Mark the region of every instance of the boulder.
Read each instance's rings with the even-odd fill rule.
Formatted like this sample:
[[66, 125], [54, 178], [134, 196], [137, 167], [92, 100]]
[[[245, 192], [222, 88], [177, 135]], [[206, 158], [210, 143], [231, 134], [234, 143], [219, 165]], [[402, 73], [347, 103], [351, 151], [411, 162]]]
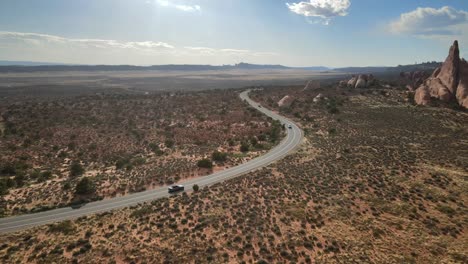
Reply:
[[353, 76], [347, 83], [348, 88], [355, 88], [357, 80], [358, 80], [356, 76]]
[[281, 107], [288, 107], [293, 103], [294, 99], [292, 96], [287, 95], [285, 96], [278, 102], [278, 106]]
[[317, 103], [321, 101], [325, 98], [323, 94], [321, 94], [321, 93], [317, 95], [313, 100], [314, 103]]
[[366, 88], [367, 86], [367, 75], [359, 75], [359, 76], [356, 82], [355, 87], [356, 88]]

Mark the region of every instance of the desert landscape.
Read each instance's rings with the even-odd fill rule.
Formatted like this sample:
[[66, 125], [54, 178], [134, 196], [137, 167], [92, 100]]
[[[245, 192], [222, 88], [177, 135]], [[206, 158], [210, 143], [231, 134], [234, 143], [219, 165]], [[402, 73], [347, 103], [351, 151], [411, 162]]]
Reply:
[[[184, 262], [211, 263], [264, 263], [275, 262], [314, 263], [465, 263], [468, 258], [466, 249], [467, 193], [468, 114], [465, 110], [448, 104], [422, 107], [416, 105], [414, 90], [407, 87], [413, 81], [401, 74], [387, 79], [364, 75], [343, 81], [327, 79], [309, 82], [304, 85], [254, 87], [250, 97], [261, 105], [288, 117], [301, 126], [306, 135], [299, 149], [293, 154], [263, 169], [210, 187], [128, 208], [35, 228], [33, 234], [29, 231], [5, 235], [1, 252], [4, 262], [72, 262], [145, 263], [148, 258], [166, 263]], [[171, 121], [162, 126], [170, 129], [174, 144], [174, 150], [163, 144], [157, 146], [165, 158], [156, 158], [148, 146], [146, 152], [128, 154], [134, 157], [143, 156], [147, 162], [132, 169], [119, 172], [112, 163], [107, 167], [103, 164], [119, 149], [102, 149], [97, 141], [95, 151], [81, 156], [76, 153], [82, 148], [89, 149], [89, 145], [78, 146], [66, 156], [72, 161], [79, 157], [101, 176], [95, 176], [100, 195], [125, 181], [127, 188], [115, 191], [138, 191], [138, 183], [164, 184], [168, 179], [195, 177], [197, 169], [192, 157], [202, 157], [220, 149], [229, 153], [229, 167], [268, 150], [279, 139], [264, 138], [273, 124], [235, 97], [236, 89], [156, 95], [132, 95], [109, 97], [72, 99], [76, 105], [64, 103], [38, 103], [35, 114], [52, 112], [51, 107], [67, 106], [92, 112], [108, 112], [117, 113], [103, 129], [124, 133], [122, 124], [117, 131], [111, 124], [118, 112], [104, 109], [112, 106], [128, 114], [125, 106], [130, 104], [135, 127], [145, 131], [158, 126], [145, 123], [145, 117], [158, 120], [157, 116], [171, 116]], [[50, 197], [45, 201], [55, 201], [50, 194], [41, 194], [42, 185], [33, 184], [12, 191], [5, 197], [7, 210], [32, 204], [25, 197]], [[131, 131], [117, 138], [125, 141], [126, 150], [138, 151], [140, 142], [164, 142], [165, 137], [150, 139], [146, 132], [136, 141]], [[237, 159], [239, 143], [252, 137], [267, 143], [259, 150]], [[194, 124], [188, 128], [203, 130], [204, 139], [183, 132], [187, 127], [179, 127], [177, 123]], [[67, 173], [48, 183], [49, 190], [55, 185], [63, 186]], [[190, 147], [208, 138], [214, 147], [195, 148]], [[8, 117], [21, 117], [21, 105], [15, 105]], [[144, 106], [158, 101], [157, 112], [148, 112]], [[66, 138], [56, 151], [68, 150], [70, 138]], [[81, 132], [76, 142], [86, 141], [90, 134]], [[152, 166], [164, 170], [164, 163], [172, 168], [164, 173], [157, 173]], [[213, 114], [215, 109], [224, 109], [224, 119]], [[7, 200], [22, 193], [25, 200]], [[174, 166], [179, 158], [189, 167]], [[52, 155], [49, 159], [59, 164], [64, 161]], [[200, 100], [184, 109], [185, 101]], [[191, 112], [212, 114], [202, 116], [191, 116]], [[234, 144], [229, 144], [229, 138], [237, 138]], [[192, 109], [196, 105], [204, 105], [203, 109]], [[168, 135], [156, 129], [154, 134]], [[361, 85], [356, 85], [360, 80], [367, 80]], [[61, 191], [49, 191], [58, 195]], [[17, 126], [19, 132], [25, 127]]]
[[29, 1], [0, 1], [0, 201], [0, 263], [11, 264], [27, 263], [190, 264], [256, 264], [283, 263], [306, 264], [352, 263], [401, 264], [468, 264], [468, 1], [419, 1], [295, 0], [288, 1], [124, 0]]

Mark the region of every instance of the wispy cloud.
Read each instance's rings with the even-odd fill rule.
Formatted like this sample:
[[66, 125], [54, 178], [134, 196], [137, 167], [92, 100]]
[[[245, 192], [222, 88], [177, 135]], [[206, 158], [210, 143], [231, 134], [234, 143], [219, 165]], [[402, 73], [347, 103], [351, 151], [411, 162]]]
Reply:
[[44, 47], [67, 46], [71, 49], [78, 48], [111, 49], [116, 50], [118, 49], [123, 50], [130, 50], [152, 52], [160, 52], [174, 49], [174, 46], [167, 43], [150, 41], [136, 42], [122, 42], [114, 40], [92, 39], [82, 39], [66, 38], [58, 36], [44, 34], [0, 31], [0, 44], [28, 45], [32, 47]]
[[0, 46], [4, 57], [0, 59], [21, 60], [60, 61], [73, 63], [94, 64], [154, 64], [177, 63], [189, 63], [192, 59], [195, 61], [205, 61], [209, 63], [215, 64], [219, 62], [224, 63], [227, 61], [236, 62], [241, 61], [249, 61], [253, 57], [268, 58], [279, 55], [272, 52], [254, 51], [242, 49], [222, 48], [218, 49], [207, 47], [177, 47], [166, 42], [154, 41], [121, 41], [104, 39], [70, 38], [59, 36], [33, 33], [13, 32], [0, 31]]
[[420, 7], [413, 11], [401, 14], [399, 18], [389, 23], [388, 28], [391, 33], [398, 34], [402, 34], [420, 36], [443, 36], [458, 35], [462, 32], [460, 26], [468, 26], [468, 12], [461, 10], [457, 10], [448, 6], [446, 6], [439, 9], [428, 7]]
[[168, 7], [177, 9], [181, 11], [190, 12], [202, 11], [201, 10], [201, 6], [197, 5], [190, 5], [182, 3], [174, 3], [173, 1], [165, 0], [157, 0], [153, 3], [155, 3], [160, 6], [164, 7]]
[[296, 3], [288, 3], [286, 4], [290, 11], [303, 16], [307, 17], [310, 22], [317, 23], [321, 23], [327, 26], [333, 18], [339, 16], [345, 16], [348, 14], [348, 10], [351, 4], [350, 0], [311, 0], [309, 1], [304, 1]]

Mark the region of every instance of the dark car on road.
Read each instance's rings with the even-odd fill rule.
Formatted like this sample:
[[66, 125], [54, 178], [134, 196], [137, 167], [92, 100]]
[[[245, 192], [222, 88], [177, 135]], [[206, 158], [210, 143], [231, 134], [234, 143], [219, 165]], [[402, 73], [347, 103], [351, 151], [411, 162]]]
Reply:
[[184, 191], [184, 186], [182, 185], [175, 185], [168, 187], [168, 192], [171, 193], [179, 192]]

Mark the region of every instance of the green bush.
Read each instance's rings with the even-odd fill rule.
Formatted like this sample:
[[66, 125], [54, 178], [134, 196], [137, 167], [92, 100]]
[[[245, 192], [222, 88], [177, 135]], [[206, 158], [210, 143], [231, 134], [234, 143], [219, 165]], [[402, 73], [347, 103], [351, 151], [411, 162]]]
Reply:
[[242, 152], [248, 152], [250, 150], [250, 146], [247, 142], [243, 142], [241, 145], [240, 150]]
[[193, 184], [193, 190], [194, 192], [198, 192], [199, 191], [199, 187], [196, 183], [194, 186]]
[[165, 142], [165, 146], [168, 148], [172, 148], [175, 144], [175, 142], [173, 140], [169, 139], [168, 138]]
[[215, 151], [212, 155], [212, 159], [217, 162], [225, 162], [227, 159], [228, 154], [223, 152]]
[[211, 169], [213, 166], [213, 164], [211, 160], [207, 159], [203, 159], [199, 161], [198, 160], [197, 166], [201, 168], [207, 168]]
[[95, 192], [95, 188], [94, 183], [90, 178], [86, 177], [83, 177], [78, 183], [76, 187], [76, 194], [81, 195], [89, 195], [94, 193]]
[[72, 163], [70, 167], [70, 176], [73, 177], [81, 176], [84, 172], [84, 169], [80, 163], [76, 161], [72, 162]]

